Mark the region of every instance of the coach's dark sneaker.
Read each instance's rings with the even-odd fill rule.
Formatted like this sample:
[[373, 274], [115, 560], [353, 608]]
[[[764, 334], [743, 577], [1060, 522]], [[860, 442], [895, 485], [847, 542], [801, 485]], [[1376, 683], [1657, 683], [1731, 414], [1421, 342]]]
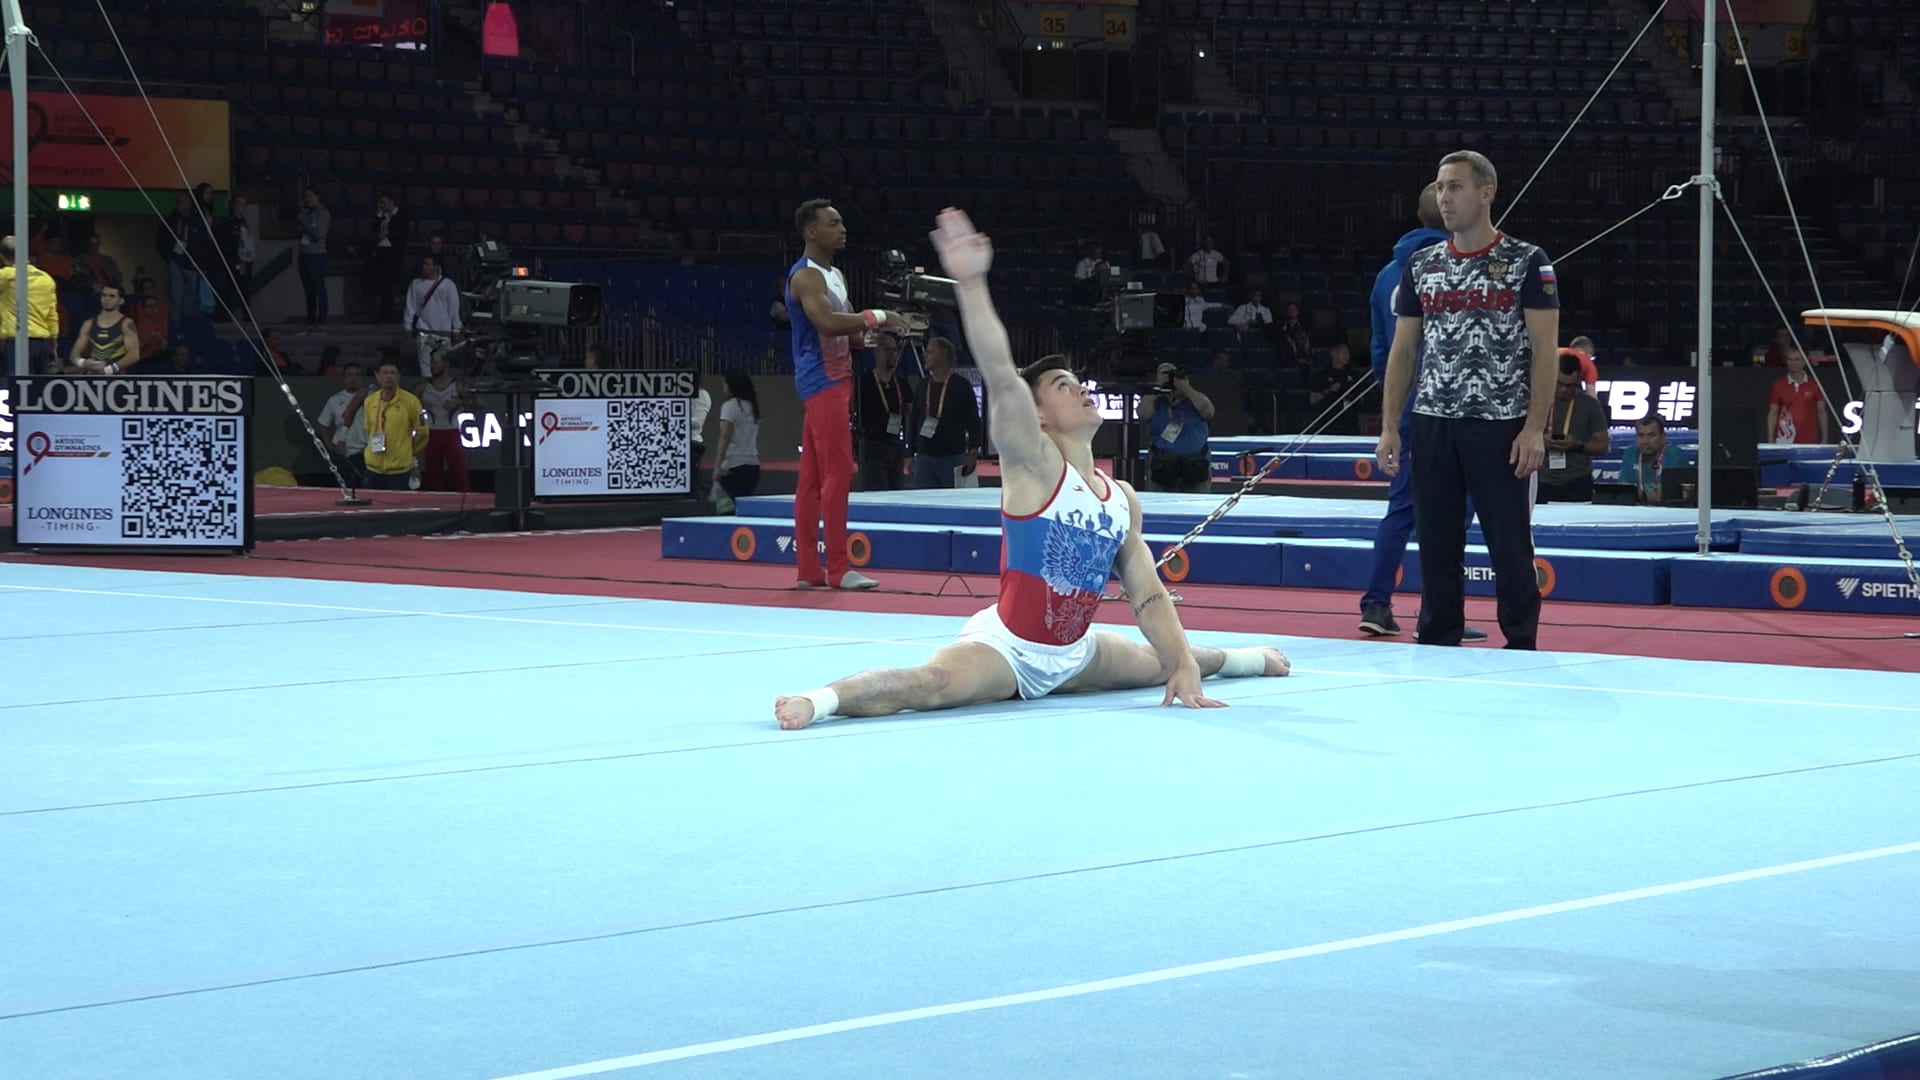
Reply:
[[1358, 628], [1361, 632], [1370, 636], [1390, 636], [1399, 634], [1401, 629], [1394, 618], [1389, 605], [1376, 603], [1364, 605]]

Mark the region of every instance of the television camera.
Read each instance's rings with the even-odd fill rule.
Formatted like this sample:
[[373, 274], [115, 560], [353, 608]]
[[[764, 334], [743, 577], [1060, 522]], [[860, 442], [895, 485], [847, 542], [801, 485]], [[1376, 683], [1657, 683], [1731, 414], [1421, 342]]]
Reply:
[[952, 279], [927, 274], [922, 266], [909, 266], [905, 255], [900, 250], [889, 250], [882, 254], [878, 277], [878, 291], [886, 308], [909, 316], [909, 325], [902, 333], [907, 339], [923, 338], [930, 323], [933, 308], [957, 309], [956, 282]]
[[492, 374], [507, 380], [522, 379], [538, 368], [551, 366], [542, 357], [541, 340], [545, 330], [597, 327], [603, 319], [602, 287], [594, 284], [529, 279], [526, 267], [515, 265], [510, 247], [485, 238], [469, 249], [470, 289], [462, 293], [466, 338], [443, 353], [449, 365], [470, 375]]

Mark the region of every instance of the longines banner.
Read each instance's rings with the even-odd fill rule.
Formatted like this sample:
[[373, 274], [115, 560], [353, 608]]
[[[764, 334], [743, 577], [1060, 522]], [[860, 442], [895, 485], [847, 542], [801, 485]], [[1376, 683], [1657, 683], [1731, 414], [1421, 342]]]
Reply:
[[[154, 98], [152, 116], [141, 98], [80, 94], [77, 101], [66, 93], [29, 92], [27, 112], [30, 182], [34, 187], [175, 190], [205, 181], [224, 191], [230, 184], [230, 105], [224, 100]], [[11, 94], [0, 93], [0, 146], [12, 145]], [[167, 147], [169, 141], [180, 159], [180, 169], [176, 169]], [[182, 168], [191, 183], [182, 185]]]
[[12, 385], [16, 541], [22, 545], [241, 549], [252, 544], [252, 492], [248, 427], [252, 401], [251, 379], [210, 377], [16, 378]]
[[534, 497], [683, 495], [691, 491], [691, 399], [697, 387], [692, 372], [603, 371], [569, 369], [536, 372], [554, 394], [533, 401]]

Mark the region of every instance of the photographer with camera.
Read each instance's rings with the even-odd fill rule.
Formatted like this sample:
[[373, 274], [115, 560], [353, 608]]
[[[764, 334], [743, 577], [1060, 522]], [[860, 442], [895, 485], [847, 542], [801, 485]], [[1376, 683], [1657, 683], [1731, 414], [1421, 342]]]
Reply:
[[[853, 370], [850, 338], [885, 328], [905, 328], [908, 320], [894, 312], [871, 310], [856, 312], [850, 306], [844, 274], [833, 263], [838, 252], [846, 247], [847, 233], [843, 218], [827, 198], [804, 201], [795, 213], [795, 225], [805, 241], [805, 253], [789, 270], [787, 296], [797, 388], [804, 407], [800, 471], [795, 502], [795, 549], [799, 588], [873, 589], [879, 583], [851, 568], [846, 538], [848, 506], [854, 464], [851, 434]], [[821, 570], [819, 538], [824, 531], [826, 568]]]
[[1172, 363], [1161, 363], [1157, 370], [1157, 382], [1151, 394], [1143, 395], [1139, 409], [1149, 437], [1149, 490], [1163, 492], [1204, 493], [1210, 490], [1211, 478], [1208, 424], [1216, 412], [1211, 399], [1191, 386], [1186, 369]]
[[912, 426], [912, 486], [921, 489], [943, 489], [956, 487], [956, 470], [972, 475], [985, 440], [983, 426], [972, 382], [954, 374], [955, 347], [949, 339], [935, 337], [926, 342], [927, 375], [916, 398]]
[[899, 490], [905, 487], [905, 434], [907, 417], [913, 399], [910, 384], [897, 370], [900, 342], [893, 334], [881, 334], [875, 342], [873, 371], [867, 377], [860, 379], [857, 403], [860, 436], [859, 463], [861, 490], [869, 492]]

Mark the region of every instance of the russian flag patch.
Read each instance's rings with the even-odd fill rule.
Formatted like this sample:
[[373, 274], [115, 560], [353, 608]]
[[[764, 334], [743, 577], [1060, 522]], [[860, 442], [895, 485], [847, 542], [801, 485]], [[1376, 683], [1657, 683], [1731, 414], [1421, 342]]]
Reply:
[[1551, 264], [1545, 264], [1540, 267], [1538, 272], [1540, 282], [1547, 284], [1553, 284], [1557, 280], [1554, 268]]

